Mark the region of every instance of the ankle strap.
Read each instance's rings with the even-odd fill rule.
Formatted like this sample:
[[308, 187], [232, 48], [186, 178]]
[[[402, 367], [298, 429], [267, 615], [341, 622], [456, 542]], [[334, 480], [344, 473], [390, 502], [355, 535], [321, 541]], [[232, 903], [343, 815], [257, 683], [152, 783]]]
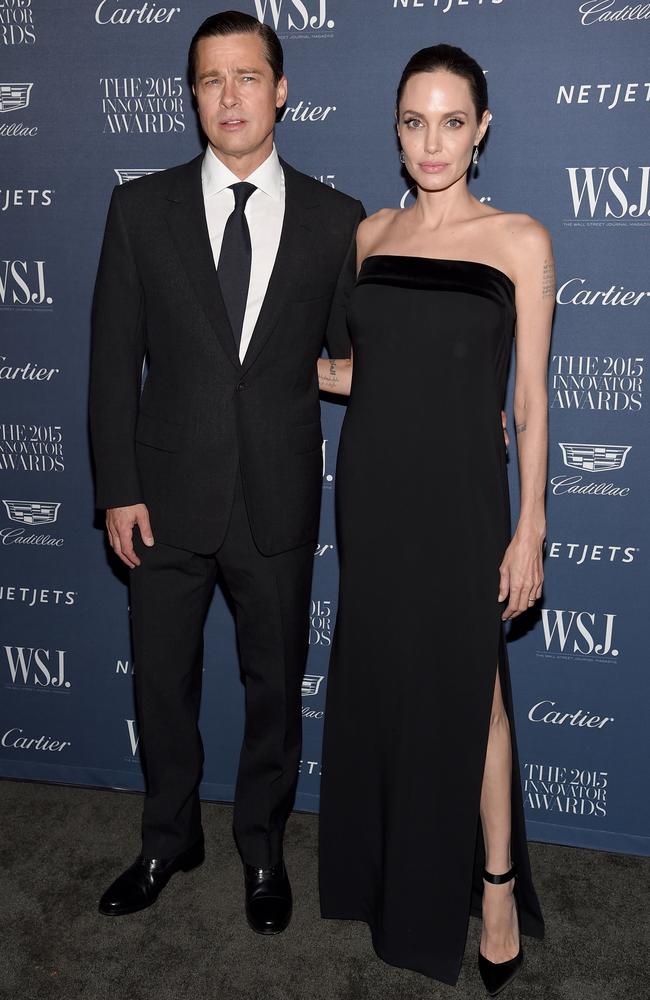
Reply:
[[517, 875], [516, 868], [514, 864], [509, 871], [504, 874], [499, 874], [497, 875], [490, 873], [484, 868], [482, 878], [488, 882], [496, 885], [505, 883], [509, 881]]

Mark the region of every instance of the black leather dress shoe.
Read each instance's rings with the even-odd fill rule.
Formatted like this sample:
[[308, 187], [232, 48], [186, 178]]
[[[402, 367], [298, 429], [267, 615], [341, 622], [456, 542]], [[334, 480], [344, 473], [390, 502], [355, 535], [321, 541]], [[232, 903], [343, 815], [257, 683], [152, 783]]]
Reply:
[[292, 897], [291, 888], [284, 863], [282, 862], [272, 868], [264, 869], [245, 864], [246, 914], [249, 925], [257, 933], [269, 935], [283, 932], [290, 922], [292, 910]]
[[204, 861], [204, 841], [203, 837], [190, 848], [171, 859], [146, 858], [140, 855], [133, 864], [115, 880], [102, 897], [99, 904], [99, 912], [104, 915], [117, 916], [129, 914], [146, 908], [153, 904], [172, 876], [179, 871], [187, 872], [199, 866]]

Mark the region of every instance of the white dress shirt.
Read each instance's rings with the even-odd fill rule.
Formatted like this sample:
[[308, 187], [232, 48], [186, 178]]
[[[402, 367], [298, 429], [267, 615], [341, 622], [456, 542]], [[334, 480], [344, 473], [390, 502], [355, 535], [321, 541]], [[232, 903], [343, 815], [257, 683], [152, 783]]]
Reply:
[[[285, 186], [284, 175], [275, 146], [270, 155], [246, 180], [258, 188], [248, 199], [245, 210], [251, 241], [251, 274], [238, 358], [243, 361], [265, 297], [279, 246], [285, 211]], [[234, 194], [229, 188], [240, 180], [214, 153], [208, 144], [202, 166], [202, 189], [209, 236], [216, 270], [218, 264], [226, 222], [234, 208]]]

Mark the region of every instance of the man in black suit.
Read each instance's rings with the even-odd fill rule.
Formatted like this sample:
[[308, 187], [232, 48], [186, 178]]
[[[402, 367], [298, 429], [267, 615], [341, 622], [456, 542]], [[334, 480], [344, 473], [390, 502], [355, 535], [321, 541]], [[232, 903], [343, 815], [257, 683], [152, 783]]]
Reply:
[[[194, 92], [208, 148], [190, 163], [116, 187], [110, 206], [94, 297], [90, 405], [98, 507], [106, 509], [107, 531], [114, 551], [130, 569], [131, 609], [140, 746], [146, 780], [141, 855], [102, 896], [100, 912], [117, 916], [150, 906], [173, 874], [196, 867], [204, 858], [198, 789], [204, 756], [198, 724], [201, 684], [203, 623], [219, 572], [234, 603], [241, 666], [246, 685], [246, 722], [235, 796], [234, 832], [244, 865], [247, 919], [255, 931], [274, 934], [286, 928], [291, 914], [291, 891], [282, 856], [283, 830], [294, 801], [301, 746], [301, 685], [308, 645], [308, 603], [321, 493], [322, 447], [316, 362], [325, 339], [333, 357], [349, 355], [344, 316], [346, 298], [354, 279], [356, 227], [363, 216], [362, 204], [303, 175], [278, 158], [274, 144], [274, 121], [288, 94], [280, 44], [274, 31], [248, 15], [232, 11], [207, 18], [192, 40], [189, 57]], [[141, 371], [146, 356], [149, 370], [141, 390]]]

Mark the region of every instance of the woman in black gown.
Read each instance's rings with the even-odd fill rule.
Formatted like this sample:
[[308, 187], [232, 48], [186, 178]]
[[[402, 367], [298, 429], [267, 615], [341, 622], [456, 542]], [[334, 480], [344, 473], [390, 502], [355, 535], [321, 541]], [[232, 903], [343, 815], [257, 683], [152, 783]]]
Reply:
[[[384, 960], [454, 985], [462, 962], [470, 912], [483, 917], [478, 966], [489, 993], [497, 993], [518, 973], [523, 957], [518, 932], [542, 938], [543, 922], [529, 867], [503, 622], [530, 608], [541, 595], [546, 465], [546, 374], [554, 294], [553, 256], [547, 230], [528, 216], [501, 212], [476, 200], [467, 188], [468, 167], [476, 160], [490, 120], [485, 78], [477, 63], [459, 49], [443, 45], [419, 51], [406, 66], [398, 91], [397, 128], [406, 169], [418, 187], [417, 204], [406, 210], [383, 210], [361, 224], [357, 238], [359, 274], [348, 308], [354, 360], [318, 362], [321, 388], [350, 395], [338, 455], [337, 504], [340, 562], [340, 598], [328, 685], [321, 799], [321, 909], [324, 917], [363, 920], [370, 924], [375, 950]], [[511, 538], [505, 445], [500, 417], [516, 321], [516, 383], [514, 401], [521, 493], [519, 521]]]

